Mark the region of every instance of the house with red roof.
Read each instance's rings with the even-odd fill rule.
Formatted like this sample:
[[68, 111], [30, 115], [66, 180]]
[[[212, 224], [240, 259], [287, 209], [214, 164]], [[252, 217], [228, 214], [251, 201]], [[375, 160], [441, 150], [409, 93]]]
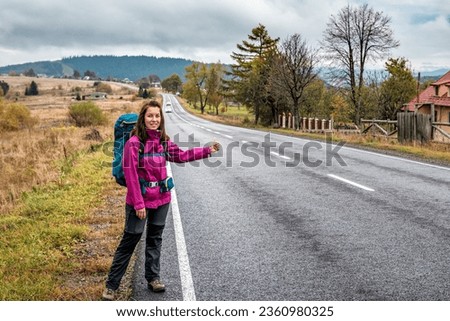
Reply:
[[[432, 121], [440, 123], [450, 123], [450, 71], [449, 71], [434, 83], [433, 83], [412, 100], [405, 106], [404, 110], [413, 112], [429, 114], [432, 115]], [[442, 125], [437, 125], [441, 131], [442, 130], [450, 134], [450, 126]]]

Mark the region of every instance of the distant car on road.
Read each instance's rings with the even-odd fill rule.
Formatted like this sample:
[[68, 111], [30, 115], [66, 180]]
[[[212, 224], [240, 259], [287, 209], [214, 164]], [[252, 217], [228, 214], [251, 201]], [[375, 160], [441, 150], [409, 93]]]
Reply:
[[169, 102], [167, 102], [165, 106], [164, 111], [167, 113], [171, 113], [172, 111], [172, 104]]

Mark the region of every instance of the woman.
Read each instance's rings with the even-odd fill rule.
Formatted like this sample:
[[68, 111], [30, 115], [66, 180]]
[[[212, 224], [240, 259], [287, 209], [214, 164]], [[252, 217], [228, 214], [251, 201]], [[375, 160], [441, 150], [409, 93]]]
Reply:
[[208, 157], [219, 150], [220, 145], [215, 142], [212, 146], [201, 148], [194, 148], [183, 152], [176, 144], [169, 140], [165, 130], [163, 113], [160, 105], [157, 101], [153, 100], [144, 104], [140, 112], [136, 126], [124, 147], [123, 158], [123, 168], [127, 186], [126, 204], [125, 208], [126, 218], [124, 233], [116, 251], [108, 276], [103, 294], [103, 300], [113, 300], [122, 278], [126, 270], [133, 252], [143, 233], [146, 221], [147, 227], [145, 251], [145, 277], [148, 282], [149, 289], [155, 292], [161, 292], [165, 290], [165, 286], [160, 279], [160, 260], [162, 236], [171, 199], [170, 186], [167, 175], [166, 166], [166, 157], [169, 161], [178, 162], [187, 162]]

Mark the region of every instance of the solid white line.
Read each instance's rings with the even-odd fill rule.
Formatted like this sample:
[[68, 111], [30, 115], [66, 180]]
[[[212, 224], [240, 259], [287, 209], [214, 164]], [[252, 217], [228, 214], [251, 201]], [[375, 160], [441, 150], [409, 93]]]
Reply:
[[375, 190], [371, 188], [365, 186], [351, 181], [333, 174], [327, 174], [328, 176], [333, 178], [344, 182], [349, 184], [360, 188], [365, 190], [373, 192]]
[[[175, 187], [171, 191], [171, 195], [172, 199], [171, 203], [172, 213], [174, 224], [174, 229], [177, 249], [179, 268], [180, 272], [181, 284], [183, 297], [183, 301], [196, 301], [195, 291], [187, 251], [181, 219], [180, 213], [178, 205], [177, 197]], [[167, 163], [167, 169], [168, 175], [173, 177], [171, 168], [169, 163]]]

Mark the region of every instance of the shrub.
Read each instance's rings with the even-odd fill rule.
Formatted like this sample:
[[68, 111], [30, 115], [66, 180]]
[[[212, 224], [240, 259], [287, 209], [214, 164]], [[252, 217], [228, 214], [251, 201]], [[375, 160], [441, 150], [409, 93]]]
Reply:
[[32, 81], [29, 87], [26, 87], [25, 94], [27, 96], [34, 95], [38, 95], [39, 91], [38, 92], [38, 87], [36, 83], [37, 82]]
[[99, 82], [96, 86], [96, 90], [99, 92], [104, 92], [108, 94], [112, 94], [113, 91], [111, 86], [110, 85], [105, 83]]
[[2, 80], [0, 82], [0, 86], [1, 92], [0, 96], [6, 96], [9, 90], [9, 84]]
[[76, 126], [81, 127], [101, 125], [105, 123], [106, 119], [102, 111], [95, 103], [91, 102], [82, 102], [73, 104], [69, 108], [69, 117], [75, 122]]
[[37, 119], [31, 116], [29, 109], [25, 105], [14, 103], [8, 103], [0, 99], [0, 132], [5, 131], [13, 131], [25, 128], [31, 128], [37, 123]]
[[245, 127], [246, 126], [251, 124], [251, 122], [248, 116], [245, 116], [243, 120], [242, 119], [242, 123]]

